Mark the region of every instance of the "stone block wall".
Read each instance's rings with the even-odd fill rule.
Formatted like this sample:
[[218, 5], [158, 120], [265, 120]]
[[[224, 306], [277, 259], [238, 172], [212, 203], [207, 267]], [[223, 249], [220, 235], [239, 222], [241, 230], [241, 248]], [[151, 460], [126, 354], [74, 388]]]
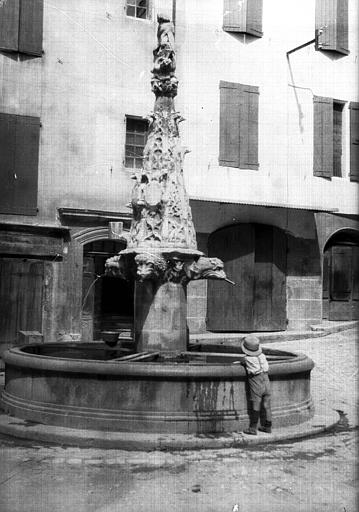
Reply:
[[300, 238], [289, 235], [288, 240], [287, 267], [287, 308], [288, 330], [306, 330], [312, 325], [320, 323], [322, 318], [322, 289], [321, 262], [319, 249], [317, 240]]

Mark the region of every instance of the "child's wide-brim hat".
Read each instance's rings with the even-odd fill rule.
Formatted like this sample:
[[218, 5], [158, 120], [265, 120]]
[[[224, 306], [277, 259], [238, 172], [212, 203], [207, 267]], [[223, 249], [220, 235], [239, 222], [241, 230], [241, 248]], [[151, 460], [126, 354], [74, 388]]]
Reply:
[[241, 344], [241, 348], [243, 352], [247, 355], [252, 356], [257, 356], [261, 354], [262, 352], [262, 348], [261, 350], [259, 339], [254, 335], [248, 335], [242, 340]]

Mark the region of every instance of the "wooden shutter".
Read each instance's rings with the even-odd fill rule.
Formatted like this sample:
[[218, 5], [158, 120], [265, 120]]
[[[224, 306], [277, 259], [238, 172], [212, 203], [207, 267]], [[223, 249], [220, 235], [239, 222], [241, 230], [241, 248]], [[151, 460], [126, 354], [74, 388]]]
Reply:
[[240, 119], [240, 133], [239, 156], [239, 168], [258, 169], [259, 165], [258, 160], [258, 115], [259, 93], [259, 88], [254, 86], [243, 85], [241, 86]]
[[314, 170], [314, 176], [323, 177], [331, 177], [333, 173], [333, 100], [330, 98], [320, 97], [314, 96], [314, 117], [313, 121], [314, 131], [314, 146], [313, 150]]
[[8, 51], [18, 51], [19, 27], [19, 20], [20, 0], [9, 0], [0, 3], [0, 49]]
[[348, 42], [348, 0], [316, 0], [316, 23], [317, 49], [324, 50], [334, 51], [345, 55], [349, 55]]
[[0, 258], [0, 310], [2, 314], [0, 316], [0, 345], [10, 347], [16, 345], [18, 336], [20, 330], [42, 332], [42, 317], [43, 295], [44, 271], [44, 261], [24, 260], [16, 258], [6, 259]]
[[359, 298], [359, 247], [357, 246], [353, 246], [352, 249], [353, 252], [352, 257], [352, 299], [358, 302]]
[[4, 114], [0, 114], [0, 180], [1, 184], [0, 189], [0, 212], [5, 213], [11, 213], [13, 206], [13, 193], [15, 177], [15, 167], [14, 167], [16, 140], [16, 116]]
[[258, 114], [259, 92], [258, 87], [227, 82], [220, 82], [220, 147], [219, 164], [223, 166], [252, 169], [258, 169]]
[[42, 56], [43, 17], [43, 0], [22, 0], [20, 12], [19, 33], [19, 52], [31, 55]]
[[351, 102], [349, 107], [350, 109], [350, 180], [352, 181], [359, 182], [359, 102]]
[[38, 56], [42, 55], [43, 16], [43, 0], [6, 0], [0, 3], [0, 49]]
[[235, 83], [221, 81], [220, 84], [220, 134], [219, 141], [220, 145], [219, 152], [219, 165], [234, 167], [239, 167], [239, 142], [240, 138], [239, 133], [240, 89], [240, 85]]
[[36, 215], [37, 211], [38, 170], [39, 141], [40, 127], [40, 119], [35, 117], [17, 116], [16, 131], [16, 143], [15, 166], [17, 176], [16, 185], [14, 192], [14, 204], [19, 214], [21, 209], [23, 213], [31, 215]]
[[263, 0], [247, 0], [247, 20], [246, 33], [259, 37], [263, 37], [262, 26], [262, 18], [263, 4]]
[[224, 0], [223, 6], [223, 30], [230, 32], [245, 33], [258, 37], [262, 37], [263, 34], [262, 29], [262, 16], [263, 0]]
[[36, 215], [37, 211], [38, 156], [39, 148], [39, 140], [40, 122], [39, 118], [24, 116], [17, 116], [5, 114], [0, 114], [0, 145], [2, 157], [0, 161], [0, 173], [4, 186], [0, 188], [0, 211], [3, 213], [10, 213], [32, 215]]

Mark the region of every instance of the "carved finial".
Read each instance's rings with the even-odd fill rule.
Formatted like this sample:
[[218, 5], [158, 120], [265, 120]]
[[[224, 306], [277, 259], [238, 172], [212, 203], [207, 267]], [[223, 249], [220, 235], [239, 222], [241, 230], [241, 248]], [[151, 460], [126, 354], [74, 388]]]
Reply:
[[154, 66], [152, 71], [153, 77], [151, 81], [152, 89], [156, 96], [156, 97], [165, 96], [173, 98], [177, 93], [178, 81], [174, 74], [176, 68], [175, 53], [174, 30], [174, 26], [170, 19], [163, 14], [159, 14], [157, 17], [158, 22], [157, 39], [157, 46], [154, 51]]

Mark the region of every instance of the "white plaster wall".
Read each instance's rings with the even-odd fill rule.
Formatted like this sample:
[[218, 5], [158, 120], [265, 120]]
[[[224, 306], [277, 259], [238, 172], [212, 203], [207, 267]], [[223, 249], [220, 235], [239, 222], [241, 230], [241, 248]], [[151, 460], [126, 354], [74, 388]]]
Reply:
[[[177, 103], [187, 119], [183, 127], [183, 137], [193, 151], [187, 157], [185, 169], [189, 192], [192, 197], [209, 198], [225, 201], [276, 203], [282, 205], [296, 205], [309, 208], [334, 208], [343, 213], [358, 213], [358, 184], [349, 182], [349, 113], [347, 104], [344, 110], [344, 138], [343, 177], [330, 180], [313, 177], [313, 95], [323, 95], [346, 101], [358, 101], [358, 3], [354, 0], [349, 0], [349, 37], [350, 55], [335, 59], [315, 50], [313, 45], [291, 54], [288, 61], [285, 52], [314, 38], [315, 18], [315, 0], [288, 0], [264, 1], [263, 20], [263, 37], [258, 39], [227, 33], [222, 30], [222, 0], [186, 2], [184, 11], [177, 19], [183, 30], [176, 36], [179, 47], [179, 77], [183, 78]], [[259, 171], [218, 167], [219, 125], [219, 80], [224, 80], [259, 86]]]
[[[264, 36], [259, 39], [225, 33], [222, 29], [222, 0], [177, 0], [177, 72], [180, 84], [176, 105], [188, 121], [181, 124], [182, 140], [192, 151], [186, 158], [185, 175], [189, 193], [194, 197], [243, 202], [337, 208], [343, 213], [357, 213], [357, 185], [348, 181], [349, 152], [348, 109], [345, 109], [346, 126], [344, 163], [345, 177], [329, 180], [312, 177], [312, 95], [326, 95], [348, 101], [358, 101], [357, 54], [358, 8], [356, 0], [350, 0], [350, 55], [334, 61], [310, 47], [290, 56], [291, 71], [286, 58], [286, 51], [314, 37], [314, 0], [264, 0], [263, 26]], [[66, 207], [126, 211], [132, 184], [129, 171], [124, 168], [125, 114], [145, 116], [152, 110], [154, 99], [150, 86], [152, 56], [157, 30], [155, 16], [158, 11], [171, 12], [172, 0], [152, 0], [150, 20], [139, 20], [124, 16], [125, 0], [44, 0], [44, 54], [42, 58], [16, 58], [0, 54], [1, 89], [0, 108], [2, 112], [40, 116], [42, 125], [39, 170], [39, 214], [35, 217], [1, 215], [2, 220], [57, 224], [57, 207]], [[219, 80], [231, 81], [260, 86], [259, 137], [259, 171], [218, 167], [219, 125]], [[195, 226], [203, 232], [210, 232], [204, 226]], [[304, 89], [294, 89], [288, 83]], [[303, 115], [299, 123], [299, 108]]]
[[[153, 59], [152, 54], [156, 39], [155, 4], [151, 2], [151, 20], [142, 20], [125, 16], [125, 0], [44, 0], [43, 58], [25, 58], [0, 54], [1, 87], [0, 110], [9, 113], [39, 116], [42, 124], [39, 159], [39, 179], [38, 216], [31, 217], [11, 215], [1, 216], [5, 221], [57, 224], [57, 207], [67, 207], [126, 212], [132, 185], [130, 171], [124, 168], [125, 134], [125, 115], [146, 116], [153, 107], [154, 98], [150, 88], [151, 71]], [[166, 0], [161, 0], [161, 10], [166, 7]]]

